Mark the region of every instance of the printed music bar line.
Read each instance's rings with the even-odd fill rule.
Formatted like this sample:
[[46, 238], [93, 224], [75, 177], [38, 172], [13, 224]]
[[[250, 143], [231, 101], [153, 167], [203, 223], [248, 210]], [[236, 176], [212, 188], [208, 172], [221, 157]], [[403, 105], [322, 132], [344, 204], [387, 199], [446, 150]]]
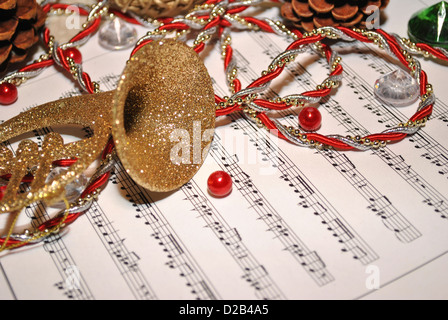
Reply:
[[[171, 269], [175, 269], [180, 271], [179, 275], [183, 280], [193, 296], [197, 299], [204, 300], [213, 300], [220, 299], [219, 295], [213, 287], [200, 267], [189, 252], [182, 243], [170, 225], [165, 219], [159, 209], [156, 203], [153, 202], [148, 192], [135, 183], [129, 176], [120, 161], [117, 161], [115, 173], [111, 177], [112, 183], [120, 185], [122, 189], [126, 191], [126, 196], [132, 204], [136, 213], [136, 218], [141, 219], [152, 231], [151, 235], [163, 249], [168, 259], [165, 265]], [[204, 291], [204, 287], [209, 288]]]
[[105, 213], [95, 200], [91, 207], [85, 214], [99, 238], [114, 262], [124, 280], [135, 298], [143, 300], [153, 300], [157, 299], [156, 295], [148, 283], [137, 262], [136, 256], [131, 253], [118, 235], [117, 232]]
[[201, 190], [193, 179], [180, 188], [186, 197], [185, 200], [190, 202], [195, 210], [205, 222], [207, 227], [212, 231], [221, 242], [237, 264], [242, 269], [243, 273], [242, 277], [250, 286], [254, 288], [254, 293], [257, 298], [266, 300], [285, 299], [283, 294], [265, 269], [263, 276], [258, 276], [253, 271], [260, 267], [264, 268], [256, 259], [245, 245], [237, 230], [230, 227], [221, 215]]
[[[65, 280], [67, 277], [66, 271], [76, 264], [74, 260], [60, 235], [58, 234], [52, 234], [43, 240], [43, 248], [45, 252], [49, 253], [62, 280], [56, 283], [55, 286], [62, 291], [63, 295], [70, 299], [81, 300], [89, 300], [94, 299], [93, 295], [90, 290], [81, 273], [79, 276], [77, 288], [70, 288], [66, 286]], [[38, 202], [25, 207], [25, 213], [28, 218], [31, 219], [31, 225], [35, 228], [43, 223], [50, 218], [46, 208], [42, 203]], [[34, 131], [35, 137], [39, 136], [42, 140], [42, 134], [53, 131], [52, 128], [46, 128]], [[23, 190], [24, 186], [22, 184], [21, 189]]]
[[[396, 236], [400, 241], [409, 242], [415, 240], [421, 236], [420, 232], [409, 222], [403, 217], [398, 212], [392, 205], [389, 208], [376, 211], [378, 212], [382, 211], [381, 217], [383, 218], [383, 223], [387, 228], [392, 230]], [[332, 163], [335, 168], [346, 178], [363, 197], [369, 200], [371, 197], [370, 191], [375, 191], [374, 196], [380, 193], [373, 187], [371, 183], [364, 178], [356, 169], [349, 159], [346, 159], [345, 168], [341, 169], [338, 163]], [[298, 62], [294, 68], [288, 66], [287, 71], [294, 74], [294, 72], [299, 72], [300, 80], [302, 82], [305, 77], [308, 86], [312, 86], [313, 80], [308, 72]], [[347, 113], [338, 106], [338, 112], [335, 112], [335, 116], [341, 118], [343, 123], [345, 119], [350, 118]], [[289, 120], [290, 124], [294, 125], [297, 120], [296, 117], [288, 117], [288, 111], [282, 111], [284, 112], [279, 112], [284, 118]], [[248, 74], [243, 74], [242, 77], [248, 80], [255, 75], [248, 67]], [[272, 46], [273, 44], [267, 44], [265, 39], [261, 37], [258, 42], [262, 47], [268, 45]], [[355, 187], [358, 185], [360, 177], [364, 182], [365, 188], [361, 188]], [[328, 157], [329, 153], [319, 151], [320, 154], [324, 156], [326, 160], [332, 162]], [[360, 125], [356, 124], [351, 119], [350, 123], [356, 128], [362, 128]], [[293, 76], [294, 80], [299, 82], [298, 76]], [[266, 94], [271, 95], [272, 91], [268, 89]], [[387, 225], [384, 220], [388, 218]], [[360, 130], [358, 130], [357, 134], [361, 134]], [[286, 179], [290, 180], [290, 176]], [[388, 225], [392, 224], [392, 228]], [[387, 212], [383, 213], [385, 209]]]
[[[297, 204], [306, 210], [313, 210], [314, 215], [319, 216], [322, 222], [343, 247], [340, 251], [347, 252], [351, 252], [354, 259], [359, 260], [364, 266], [378, 259], [378, 255], [369, 246], [343, 219], [341, 215], [328, 201], [312, 184], [288, 156], [279, 148], [271, 146], [269, 147], [276, 149], [268, 154], [267, 160], [280, 171], [280, 178], [292, 188], [295, 194], [299, 196], [300, 202]], [[252, 143], [257, 145], [257, 149], [266, 150], [267, 146], [266, 142], [270, 133], [260, 133], [255, 126], [250, 120], [237, 119], [235, 115], [231, 115], [233, 122], [231, 126], [243, 131]], [[337, 232], [327, 227], [333, 221], [339, 221], [344, 227]], [[364, 254], [359, 255], [360, 252]]]
[[[220, 142], [218, 137], [215, 133], [215, 138], [210, 149], [210, 154], [219, 166], [224, 170], [230, 174], [236, 187], [248, 202], [250, 206], [258, 215], [258, 219], [264, 222], [267, 226], [269, 231], [275, 233], [275, 239], [279, 240], [292, 255], [295, 260], [300, 264], [314, 281], [320, 286], [330, 283], [334, 280], [333, 276], [326, 270], [326, 265], [316, 253], [308, 249], [305, 245], [274, 209], [251, 180], [249, 175], [242, 170], [240, 166], [236, 163], [233, 157], [229, 155]], [[313, 255], [318, 261], [308, 259]], [[290, 251], [294, 247], [298, 249]]]
[[[337, 218], [342, 222], [342, 218], [336, 211], [326, 200], [323, 196], [310, 187], [310, 183], [305, 183], [304, 176], [291, 160], [278, 148], [271, 150], [273, 146], [269, 145], [268, 140], [264, 134], [264, 139], [259, 137], [260, 132], [249, 120], [241, 121], [237, 121], [237, 116], [233, 114], [228, 117], [232, 119], [232, 127], [237, 130], [241, 130], [244, 135], [248, 136], [250, 141], [255, 145], [256, 149], [264, 155], [272, 165], [277, 167], [282, 173], [282, 179], [290, 186], [294, 188], [294, 192], [299, 195], [303, 203], [302, 207], [314, 209], [314, 214], [320, 216], [324, 225]], [[358, 260], [363, 264], [368, 264], [378, 259], [378, 255], [361, 239], [358, 234], [350, 241], [345, 243], [342, 252], [352, 252], [352, 257]], [[242, 78], [249, 79], [254, 73], [248, 66], [245, 73], [242, 73]], [[214, 82], [214, 87], [217, 92], [223, 94], [223, 90]], [[337, 234], [330, 230], [334, 236], [339, 238], [338, 242], [343, 243], [341, 235]], [[352, 234], [356, 234], [354, 230], [347, 229]], [[307, 202], [306, 197], [311, 197], [311, 201]], [[274, 158], [269, 156], [273, 154], [277, 155]]]
[[[385, 162], [409, 184], [424, 198], [423, 203], [440, 203], [439, 207], [433, 209], [439, 215], [446, 220], [448, 213], [448, 200], [435, 188], [427, 182], [409, 165], [404, 162], [397, 166], [395, 166], [387, 160], [397, 156], [387, 147], [386, 147], [374, 152], [374, 154], [378, 156]], [[354, 120], [346, 121], [348, 113], [336, 100], [331, 99], [323, 105], [341, 125], [345, 127], [347, 131], [353, 134], [360, 134], [361, 131], [363, 135], [369, 134], [369, 131], [364, 128]], [[361, 78], [353, 71], [348, 67], [344, 69], [344, 78]], [[373, 105], [378, 105], [380, 104], [369, 94], [370, 103]], [[315, 85], [312, 79], [310, 79], [311, 87]], [[288, 66], [286, 70], [290, 70], [290, 66]], [[424, 200], [430, 200], [427, 202]]]

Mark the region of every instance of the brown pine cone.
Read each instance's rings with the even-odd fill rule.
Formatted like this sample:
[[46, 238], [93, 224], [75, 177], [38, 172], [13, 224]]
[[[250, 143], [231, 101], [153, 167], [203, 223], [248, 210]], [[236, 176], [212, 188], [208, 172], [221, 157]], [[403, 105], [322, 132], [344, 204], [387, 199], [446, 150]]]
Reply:
[[22, 61], [26, 58], [29, 49], [39, 40], [38, 35], [38, 29], [44, 25], [46, 19], [46, 15], [35, 0], [0, 0], [0, 71], [4, 71], [10, 63]]
[[366, 27], [366, 20], [372, 13], [366, 10], [370, 6], [375, 6], [381, 10], [388, 6], [389, 0], [286, 0], [281, 8], [281, 13], [284, 18], [298, 28], [309, 32], [316, 28], [327, 26], [364, 27]]

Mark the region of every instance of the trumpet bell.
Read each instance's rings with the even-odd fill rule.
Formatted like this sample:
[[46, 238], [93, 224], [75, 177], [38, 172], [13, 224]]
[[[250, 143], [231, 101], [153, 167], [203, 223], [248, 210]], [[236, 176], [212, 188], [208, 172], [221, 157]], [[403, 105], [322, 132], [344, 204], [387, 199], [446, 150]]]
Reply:
[[166, 192], [174, 190], [189, 181], [198, 170], [203, 162], [203, 158], [209, 146], [215, 126], [215, 104], [212, 83], [204, 64], [196, 53], [185, 44], [169, 39], [160, 41], [154, 41], [143, 47], [144, 53], [134, 55], [125, 68], [115, 92], [112, 113], [112, 132], [118, 156], [129, 174], [138, 184], [152, 191]]

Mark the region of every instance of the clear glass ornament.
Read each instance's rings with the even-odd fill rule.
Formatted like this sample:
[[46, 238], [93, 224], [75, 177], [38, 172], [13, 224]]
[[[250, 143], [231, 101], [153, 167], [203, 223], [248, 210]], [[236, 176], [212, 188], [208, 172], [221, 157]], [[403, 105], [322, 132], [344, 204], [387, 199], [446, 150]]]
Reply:
[[398, 69], [381, 77], [375, 82], [374, 91], [378, 98], [385, 103], [396, 107], [409, 105], [415, 102], [419, 95], [419, 86], [416, 80], [411, 75], [400, 69]]
[[106, 23], [101, 29], [99, 33], [99, 43], [107, 49], [114, 50], [120, 50], [129, 48], [135, 45], [135, 44], [138, 39], [138, 35], [136, 29], [132, 27], [121, 19], [116, 17]]
[[[67, 201], [70, 203], [74, 202], [82, 193], [86, 187], [89, 181], [87, 177], [82, 173], [80, 176], [67, 185], [65, 189]], [[56, 177], [67, 172], [68, 172], [69, 168], [63, 167], [55, 167], [50, 173], [47, 178], [47, 183], [51, 183]], [[52, 208], [58, 208], [65, 209], [66, 205], [64, 201], [60, 201], [51, 205]]]

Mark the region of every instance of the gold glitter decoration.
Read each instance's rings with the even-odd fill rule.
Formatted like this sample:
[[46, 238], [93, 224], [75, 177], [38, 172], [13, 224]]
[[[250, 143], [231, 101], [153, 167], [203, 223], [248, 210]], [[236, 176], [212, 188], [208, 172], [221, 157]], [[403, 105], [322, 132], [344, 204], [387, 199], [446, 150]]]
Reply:
[[[18, 211], [36, 201], [55, 202], [64, 197], [65, 187], [82, 173], [102, 152], [112, 132], [118, 155], [130, 176], [140, 185], [152, 191], [164, 192], [174, 190], [190, 180], [199, 169], [207, 153], [213, 136], [215, 124], [215, 108], [212, 82], [204, 65], [195, 51], [184, 43], [169, 39], [153, 42], [143, 47], [131, 58], [122, 75], [117, 90], [89, 95], [78, 96], [47, 103], [24, 112], [0, 125], [0, 141], [4, 142], [28, 132], [57, 125], [78, 125], [91, 128], [94, 133], [92, 137], [64, 145], [62, 137], [56, 133], [46, 135], [41, 149], [31, 140], [20, 141], [15, 158], [8, 148], [0, 146], [0, 175], [12, 174], [0, 205], [0, 213]], [[46, 185], [46, 179], [56, 159], [78, 159], [69, 169]], [[27, 192], [19, 192], [21, 181], [28, 174], [35, 176]]]
[[169, 39], [154, 41], [140, 49], [130, 60], [123, 73], [114, 97], [113, 117], [114, 121], [112, 131], [118, 156], [129, 174], [138, 184], [152, 191], [164, 192], [174, 190], [189, 181], [200, 168], [212, 139], [215, 126], [215, 112], [214, 93], [210, 77], [202, 61], [194, 50], [183, 43]]
[[[37, 144], [30, 140], [21, 140], [14, 159], [11, 151], [5, 147], [0, 148], [0, 175], [12, 174], [0, 205], [0, 213], [17, 211], [38, 200], [44, 200], [48, 203], [60, 200], [65, 190], [65, 186], [75, 179], [97, 158], [106, 144], [110, 135], [110, 111], [104, 108], [106, 101], [112, 102], [112, 92], [87, 96], [82, 96], [64, 99], [48, 103], [29, 110], [7, 121], [0, 125], [0, 141], [4, 142], [27, 132], [51, 126], [72, 124], [91, 127], [94, 132], [93, 137], [64, 145], [62, 137], [56, 133], [51, 133], [46, 136], [40, 151]], [[72, 165], [68, 171], [60, 175], [50, 184], [45, 184], [46, 178], [51, 169], [53, 160], [77, 158], [76, 163]], [[28, 191], [22, 193], [18, 192], [23, 177], [28, 173], [32, 173], [34, 178]]]

